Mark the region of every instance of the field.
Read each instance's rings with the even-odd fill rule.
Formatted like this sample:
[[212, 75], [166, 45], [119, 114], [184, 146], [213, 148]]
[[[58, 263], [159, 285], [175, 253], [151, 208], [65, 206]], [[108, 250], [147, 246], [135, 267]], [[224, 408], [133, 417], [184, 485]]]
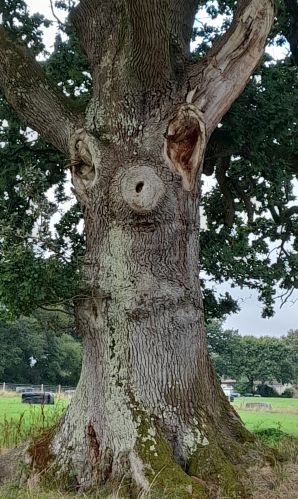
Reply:
[[[298, 437], [298, 399], [276, 398], [254, 398], [250, 397], [248, 398], [240, 397], [234, 400], [233, 405], [249, 430], [256, 431], [271, 428], [277, 428], [286, 433]], [[264, 402], [272, 404], [272, 412], [267, 412], [263, 410], [258, 410], [254, 411], [245, 409], [245, 405], [248, 401], [249, 403]]]
[[[20, 395], [9, 394], [5, 395], [0, 395], [0, 447], [10, 447], [17, 444], [39, 430], [55, 423], [59, 418], [68, 403], [68, 400], [59, 400], [53, 405], [44, 406], [36, 405], [22, 404]], [[263, 430], [269, 428], [275, 428], [294, 436], [298, 437], [298, 399], [266, 398], [247, 398], [242, 397], [235, 399], [234, 406], [249, 430], [254, 431]], [[246, 410], [244, 405], [248, 402], [266, 402], [272, 405], [272, 412]]]
[[[279, 474], [271, 468], [266, 467], [252, 475], [254, 487], [253, 499], [297, 499], [297, 473], [298, 469], [297, 458], [297, 440], [280, 435], [280, 430], [291, 435], [298, 437], [298, 399], [264, 398], [240, 398], [235, 400], [234, 405], [247, 427], [252, 431], [259, 432], [268, 428], [276, 429], [277, 440], [270, 440], [275, 433], [270, 431], [269, 437], [259, 434], [260, 438], [269, 438], [264, 442], [277, 446], [281, 451], [286, 453], [290, 462], [285, 465], [283, 474]], [[55, 404], [46, 406], [22, 404], [20, 395], [10, 394], [0, 394], [0, 453], [24, 440], [40, 432], [40, 430], [56, 423], [68, 404], [68, 400], [57, 400]], [[76, 498], [73, 494], [39, 488], [36, 483], [20, 489], [13, 483], [0, 487], [0, 499], [45, 499]], [[245, 402], [265, 402], [272, 404], [272, 412], [245, 410]], [[108, 497], [122, 499], [118, 494]], [[98, 497], [84, 495], [86, 499]], [[268, 483], [273, 485], [268, 490]]]
[[42, 429], [52, 425], [57, 421], [63, 412], [67, 404], [67, 400], [60, 400], [56, 401], [55, 405], [38, 405], [22, 404], [21, 399], [21, 395], [6, 394], [0, 396], [0, 448], [8, 448], [13, 446], [24, 440], [29, 436], [39, 432]]

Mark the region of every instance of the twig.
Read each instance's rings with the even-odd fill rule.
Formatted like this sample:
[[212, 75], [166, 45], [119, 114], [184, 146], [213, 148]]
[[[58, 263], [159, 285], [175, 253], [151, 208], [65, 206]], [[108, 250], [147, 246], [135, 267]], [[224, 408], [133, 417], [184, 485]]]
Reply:
[[60, 28], [65, 28], [65, 23], [62, 22], [58, 17], [55, 12], [53, 4], [53, 0], [50, 0], [50, 4], [51, 10], [53, 16], [56, 20]]
[[41, 306], [37, 307], [46, 311], [53, 312], [59, 312], [63, 313], [67, 315], [73, 316], [74, 314], [70, 312], [68, 312], [62, 309], [50, 308], [43, 306], [39, 305]]

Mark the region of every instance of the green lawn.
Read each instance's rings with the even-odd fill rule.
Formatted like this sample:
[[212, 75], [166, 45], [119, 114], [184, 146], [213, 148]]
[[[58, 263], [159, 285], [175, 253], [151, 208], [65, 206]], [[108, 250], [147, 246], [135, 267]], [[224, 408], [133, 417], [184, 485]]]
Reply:
[[254, 431], [261, 430], [269, 428], [278, 428], [284, 432], [294, 436], [298, 437], [298, 415], [287, 414], [271, 413], [265, 413], [246, 411], [238, 411], [241, 418], [249, 430]]
[[[294, 436], [298, 437], [298, 399], [276, 398], [270, 398], [262, 397], [258, 398], [248, 397], [240, 397], [235, 399], [233, 404], [243, 421], [249, 430], [254, 431], [270, 428], [278, 428], [284, 432]], [[248, 401], [249, 403], [262, 402], [266, 402], [272, 404], [272, 412], [267, 412], [259, 410], [254, 411], [250, 410], [245, 410], [245, 405]]]
[[273, 410], [282, 409], [297, 409], [297, 415], [298, 413], [298, 398], [279, 398], [259, 397], [239, 397], [235, 399], [233, 405], [237, 408], [243, 407], [246, 403], [257, 402], [266, 402], [272, 405]]
[[[9, 447], [15, 445], [41, 429], [53, 424], [57, 421], [69, 402], [65, 400], [56, 401], [55, 405], [48, 405], [44, 406], [38, 405], [21, 404], [21, 395], [13, 396], [0, 395], [0, 447]], [[246, 398], [242, 397], [235, 400], [234, 405], [248, 429], [252, 431], [261, 430], [268, 428], [278, 428], [287, 433], [298, 437], [298, 399], [266, 398]], [[268, 402], [272, 404], [272, 412], [254, 411], [244, 409], [246, 402]]]
[[59, 418], [67, 404], [65, 400], [58, 401], [53, 405], [37, 405], [23, 404], [21, 401], [21, 395], [0, 395], [0, 447], [10, 447], [17, 444], [31, 435], [43, 428], [45, 428], [55, 423]]

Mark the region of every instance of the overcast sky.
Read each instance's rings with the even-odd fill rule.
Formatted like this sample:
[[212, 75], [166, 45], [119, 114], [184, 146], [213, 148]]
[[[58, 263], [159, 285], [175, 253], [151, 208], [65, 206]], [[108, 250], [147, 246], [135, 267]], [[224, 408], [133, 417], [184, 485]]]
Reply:
[[[238, 329], [241, 334], [268, 335], [280, 336], [286, 334], [289, 329], [298, 329], [298, 291], [291, 296], [290, 301], [280, 308], [280, 300], [277, 300], [275, 308], [275, 316], [270, 319], [261, 319], [262, 305], [258, 302], [257, 293], [248, 289], [231, 288], [226, 284], [219, 287], [217, 285], [216, 290], [222, 293], [228, 290], [234, 298], [240, 300], [241, 312], [233, 315], [228, 318], [225, 324], [227, 328], [233, 328]], [[54, 19], [54, 25], [45, 30], [45, 40], [49, 51], [53, 43], [55, 34], [57, 27], [57, 23], [53, 17], [51, 10], [50, 0], [26, 0], [31, 12], [39, 12], [45, 15], [49, 19]], [[270, 52], [273, 57], [278, 58], [282, 56], [283, 49], [276, 47], [271, 47]], [[62, 19], [61, 13], [59, 12], [59, 18]]]

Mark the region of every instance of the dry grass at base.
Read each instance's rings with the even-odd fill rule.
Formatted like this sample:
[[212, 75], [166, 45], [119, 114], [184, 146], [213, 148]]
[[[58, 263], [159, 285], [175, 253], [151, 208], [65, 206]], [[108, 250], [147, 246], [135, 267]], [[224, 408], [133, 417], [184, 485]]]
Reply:
[[253, 499], [298, 499], [298, 464], [287, 463], [281, 467], [279, 472], [275, 469], [269, 466], [261, 469], [259, 468], [252, 469], [252, 474], [255, 474], [252, 484]]
[[[259, 437], [264, 442], [276, 449], [280, 458], [271, 466], [255, 466], [247, 470], [249, 478], [247, 479], [246, 488], [252, 493], [251, 499], [298, 499], [298, 439], [294, 437], [288, 436], [279, 430], [275, 428], [259, 432]], [[0, 499], [75, 499], [81, 497], [85, 499], [104, 499], [101, 494], [68, 493], [64, 491], [55, 489], [55, 480], [53, 476], [52, 491], [42, 486], [42, 473], [36, 473], [31, 476], [24, 486], [19, 487], [17, 483], [9, 483], [0, 488]], [[146, 493], [141, 493], [137, 499], [179, 499], [179, 495], [174, 497], [166, 493], [156, 495], [153, 489]], [[213, 491], [210, 490], [210, 499], [232, 499], [221, 494], [216, 486]], [[128, 499], [123, 497], [121, 487], [113, 495], [105, 496], [105, 499]], [[1, 449], [0, 453], [5, 454], [4, 449]]]
[[[253, 492], [252, 499], [298, 499], [298, 464], [285, 464], [278, 472], [269, 466], [262, 468], [252, 468], [251, 472], [254, 476], [250, 486]], [[38, 487], [38, 485], [31, 482], [28, 486], [21, 489], [12, 488], [11, 486], [5, 486], [0, 488], [0, 499], [76, 499], [80, 498], [89, 499], [102, 499], [100, 495], [79, 494], [69, 494], [61, 491], [48, 491]], [[105, 498], [106, 499], [124, 499], [120, 492]], [[140, 499], [146, 498], [153, 499], [151, 494], [140, 494]], [[165, 495], [159, 499], [174, 499]], [[226, 497], [217, 496], [217, 499], [230, 499]]]

